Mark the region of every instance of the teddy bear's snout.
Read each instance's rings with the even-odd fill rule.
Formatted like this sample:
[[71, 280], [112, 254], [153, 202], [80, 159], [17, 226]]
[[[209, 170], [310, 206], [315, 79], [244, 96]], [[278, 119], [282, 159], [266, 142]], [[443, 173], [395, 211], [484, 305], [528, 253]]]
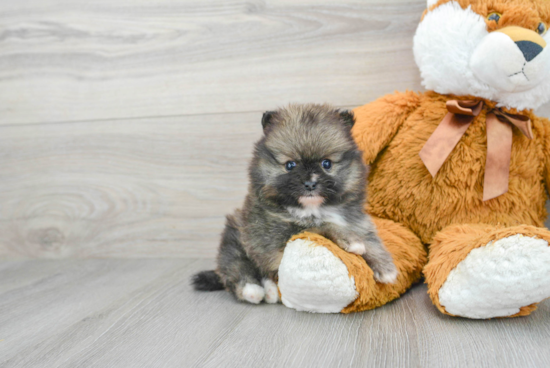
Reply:
[[515, 26], [511, 26], [496, 31], [504, 34], [511, 38], [514, 43], [515, 43], [522, 53], [526, 61], [530, 62], [542, 52], [546, 46], [546, 41], [538, 34], [533, 31], [520, 27]]
[[490, 33], [477, 45], [471, 57], [469, 65], [476, 77], [480, 80], [498, 91], [510, 93], [515, 93], [532, 89], [548, 76], [550, 64], [550, 53], [546, 49], [547, 43], [542, 36], [531, 30], [516, 26], [508, 26]]

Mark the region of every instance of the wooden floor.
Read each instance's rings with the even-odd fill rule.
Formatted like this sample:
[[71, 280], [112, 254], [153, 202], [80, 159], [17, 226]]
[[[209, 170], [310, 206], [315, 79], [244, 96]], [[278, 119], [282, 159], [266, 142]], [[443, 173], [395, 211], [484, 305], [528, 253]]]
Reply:
[[194, 272], [212, 267], [214, 261], [187, 259], [159, 260], [63, 260], [7, 261], [0, 264], [0, 367], [17, 367], [339, 367], [550, 367], [550, 302], [545, 302], [531, 317], [477, 321], [443, 316], [431, 305], [424, 285], [418, 285], [400, 299], [382, 308], [352, 315], [325, 315], [297, 312], [280, 305], [250, 305], [236, 302], [227, 292], [200, 293], [191, 290], [187, 280]]

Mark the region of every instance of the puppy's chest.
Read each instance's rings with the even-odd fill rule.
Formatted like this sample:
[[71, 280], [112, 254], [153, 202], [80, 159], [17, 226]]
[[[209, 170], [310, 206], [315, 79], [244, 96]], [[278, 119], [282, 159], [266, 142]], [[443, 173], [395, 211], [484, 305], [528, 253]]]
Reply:
[[293, 220], [295, 222], [301, 226], [307, 227], [320, 226], [326, 223], [331, 223], [343, 227], [347, 225], [347, 222], [340, 209], [329, 207], [314, 207], [298, 208], [290, 207], [287, 209]]

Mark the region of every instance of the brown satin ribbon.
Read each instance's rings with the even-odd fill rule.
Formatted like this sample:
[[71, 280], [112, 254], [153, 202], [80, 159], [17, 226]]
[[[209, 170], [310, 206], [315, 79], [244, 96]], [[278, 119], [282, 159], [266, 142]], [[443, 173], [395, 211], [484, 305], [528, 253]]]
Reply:
[[[498, 197], [508, 191], [509, 173], [512, 144], [512, 123], [528, 138], [533, 140], [533, 135], [529, 118], [525, 116], [508, 114], [498, 108], [490, 111], [486, 117], [487, 143], [487, 157], [484, 182], [483, 200], [486, 201]], [[463, 101], [449, 100], [447, 104], [448, 113], [430, 137], [420, 152], [420, 157], [433, 177], [435, 176], [468, 128], [473, 120], [482, 111], [483, 101], [467, 100]]]

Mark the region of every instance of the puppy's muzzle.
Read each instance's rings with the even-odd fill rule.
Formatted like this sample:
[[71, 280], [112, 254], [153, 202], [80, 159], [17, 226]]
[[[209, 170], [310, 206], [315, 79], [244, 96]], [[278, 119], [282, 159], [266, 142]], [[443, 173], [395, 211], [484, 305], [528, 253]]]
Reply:
[[511, 38], [518, 47], [523, 54], [528, 63], [541, 53], [547, 45], [545, 40], [541, 36], [535, 32], [522, 27], [515, 26], [511, 26], [500, 29], [496, 31], [504, 34]]

